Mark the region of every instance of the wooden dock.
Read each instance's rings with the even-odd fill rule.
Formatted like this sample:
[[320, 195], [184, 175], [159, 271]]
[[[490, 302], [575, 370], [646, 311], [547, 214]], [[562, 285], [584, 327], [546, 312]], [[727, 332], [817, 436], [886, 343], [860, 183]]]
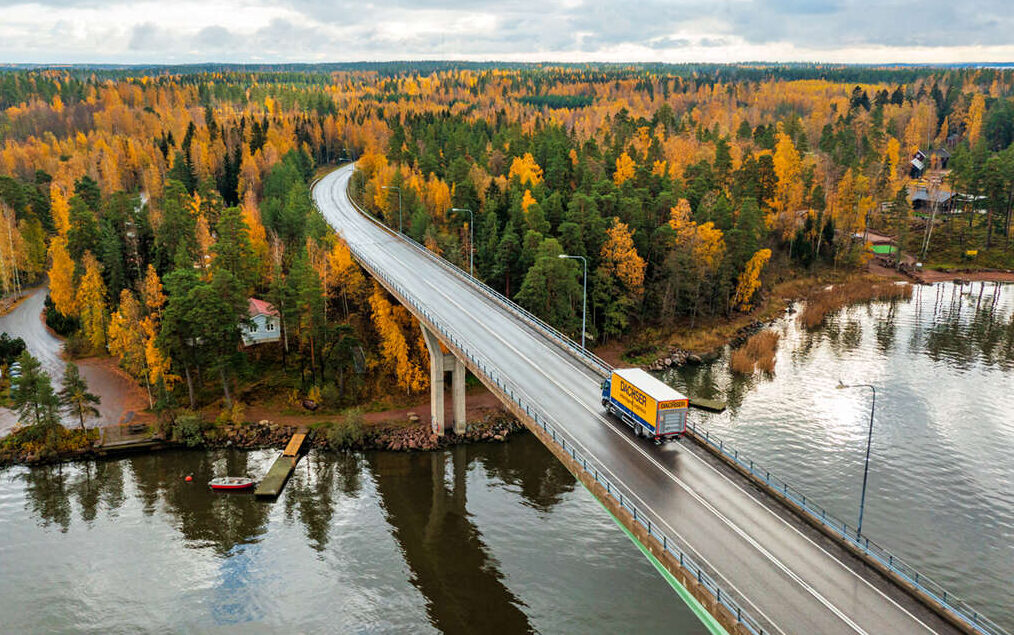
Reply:
[[299, 459], [299, 453], [306, 436], [306, 432], [298, 432], [293, 435], [282, 454], [278, 457], [264, 477], [256, 487], [255, 496], [274, 498], [278, 496], [294, 470]]
[[283, 456], [289, 457], [293, 457], [297, 456], [299, 451], [306, 436], [306, 433], [298, 432], [292, 436], [283, 453]]

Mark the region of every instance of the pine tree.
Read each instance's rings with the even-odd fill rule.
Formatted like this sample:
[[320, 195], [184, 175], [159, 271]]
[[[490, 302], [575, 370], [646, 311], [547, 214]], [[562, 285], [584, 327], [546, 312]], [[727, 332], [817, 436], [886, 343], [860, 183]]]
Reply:
[[84, 199], [78, 196], [70, 198], [70, 224], [67, 234], [67, 249], [74, 260], [79, 261], [86, 250], [95, 249], [100, 243], [101, 238], [99, 228], [94, 211], [88, 206]]
[[580, 282], [580, 267], [572, 260], [558, 258], [564, 252], [556, 238], [546, 238], [541, 242], [535, 255], [534, 262], [526, 274], [516, 298], [517, 302], [557, 328], [569, 333], [576, 333], [580, 325], [577, 315], [582, 301], [582, 288]]
[[80, 374], [78, 366], [72, 363], [67, 363], [65, 370], [61, 389], [58, 394], [60, 405], [72, 416], [78, 419], [82, 430], [85, 430], [85, 418], [100, 416], [96, 407], [101, 401], [100, 397], [89, 392], [86, 381]]
[[513, 221], [508, 221], [502, 233], [496, 250], [493, 268], [493, 276], [508, 297], [511, 297], [511, 286], [519, 257], [521, 247], [519, 238], [514, 229]]
[[240, 283], [243, 289], [247, 292], [253, 287], [255, 281], [256, 267], [255, 255], [250, 241], [249, 229], [244, 222], [240, 208], [236, 207], [230, 207], [222, 210], [216, 227], [217, 239], [212, 249], [214, 256], [213, 265], [215, 269], [225, 269], [231, 272]]
[[18, 356], [17, 361], [20, 367], [20, 375], [12, 383], [11, 399], [13, 407], [18, 413], [20, 421], [24, 424], [40, 426], [58, 425], [59, 421], [58, 414], [59, 400], [53, 389], [50, 377], [43, 370], [40, 362], [26, 350]]

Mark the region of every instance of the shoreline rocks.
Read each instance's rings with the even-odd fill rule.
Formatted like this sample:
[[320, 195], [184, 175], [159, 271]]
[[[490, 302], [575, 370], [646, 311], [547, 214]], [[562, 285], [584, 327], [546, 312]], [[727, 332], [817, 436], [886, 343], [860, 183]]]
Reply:
[[[712, 362], [719, 358], [725, 345], [735, 348], [742, 346], [750, 337], [764, 328], [775, 323], [778, 318], [765, 322], [755, 320], [737, 330], [726, 342], [723, 346], [705, 353], [693, 353], [687, 350], [674, 346], [670, 347], [669, 351], [647, 365], [641, 366], [644, 370], [655, 372], [661, 372], [671, 368], [677, 368], [687, 365], [697, 365]], [[787, 314], [794, 312], [794, 305], [790, 305], [787, 309]]]
[[[349, 447], [330, 448], [323, 428], [310, 430], [310, 447], [332, 451], [343, 449], [358, 451], [374, 450], [389, 451], [432, 451], [469, 443], [493, 443], [505, 441], [526, 427], [509, 413], [490, 409], [480, 421], [469, 422], [464, 435], [447, 434], [442, 437], [432, 434], [428, 425], [420, 422], [418, 416], [406, 423], [390, 423], [363, 426], [361, 438]], [[275, 424], [268, 419], [256, 422], [223, 425], [205, 431], [203, 443], [192, 448], [180, 441], [163, 441], [157, 447], [138, 449], [139, 454], [166, 449], [212, 449], [234, 448], [247, 450], [262, 449], [282, 449], [297, 430], [297, 426]], [[7, 456], [0, 460], [0, 468], [16, 465], [29, 466], [103, 458], [102, 448], [93, 447], [56, 454], [39, 455], [33, 452], [19, 456]]]

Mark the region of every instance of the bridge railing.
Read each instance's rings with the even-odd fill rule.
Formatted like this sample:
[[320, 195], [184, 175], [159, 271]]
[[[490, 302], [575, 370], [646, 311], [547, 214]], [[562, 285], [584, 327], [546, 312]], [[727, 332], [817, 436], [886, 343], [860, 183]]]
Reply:
[[722, 439], [706, 430], [700, 430], [693, 422], [687, 422], [687, 428], [697, 438], [714, 449], [778, 493], [796, 508], [832, 531], [842, 540], [878, 562], [892, 573], [938, 603], [947, 610], [977, 631], [990, 635], [1008, 635], [1007, 631], [988, 618], [982, 615], [963, 599], [949, 592], [941, 585], [866, 536], [858, 534], [847, 522], [839, 519], [797, 489], [758, 464], [750, 457], [725, 443]]
[[[949, 592], [941, 585], [866, 536], [857, 534], [846, 522], [837, 518], [804, 494], [706, 430], [701, 430], [691, 421], [686, 425], [694, 436], [734, 462], [806, 514], [831, 530], [847, 543], [852, 545], [927, 596], [976, 631], [988, 635], [1011, 635], [1007, 631], [977, 611], [965, 600]], [[510, 398], [522, 408], [592, 475], [643, 526], [689, 571], [751, 632], [759, 634], [764, 632], [760, 625], [689, 556], [632, 504], [630, 489], [605, 479], [597, 462], [578, 453], [572, 438], [568, 448], [565, 436], [545, 413], [514, 383], [499, 374], [495, 365], [465, 348], [463, 339], [454, 334], [385, 273], [368, 257], [350, 244], [350, 248], [359, 260], [369, 267], [372, 274], [384, 280], [438, 328]], [[601, 374], [608, 376], [611, 366], [487, 285], [432, 252], [406, 235], [390, 228], [363, 208], [349, 196], [356, 209], [382, 228], [404, 239], [434, 262], [460, 278], [587, 362]]]
[[406, 243], [422, 253], [429, 259], [465, 282], [493, 301], [503, 306], [530, 326], [534, 328], [584, 361], [603, 377], [608, 376], [613, 367], [587, 349], [582, 347], [558, 330], [480, 280], [442, 257], [434, 253], [411, 237], [390, 227], [363, 207], [350, 195], [348, 199], [358, 211], [382, 228], [404, 239]]
[[496, 386], [502, 394], [512, 401], [523, 411], [565, 452], [615, 500], [632, 515], [639, 524], [705, 589], [749, 632], [755, 635], [764, 635], [766, 632], [759, 622], [740, 604], [734, 596], [720, 586], [713, 575], [700, 565], [675, 539], [664, 532], [656, 522], [633, 502], [632, 490], [619, 480], [606, 478], [604, 466], [589, 454], [580, 451], [572, 438], [517, 384], [502, 373], [488, 357], [470, 348], [463, 337], [454, 329], [445, 324], [423, 304], [419, 302], [398, 283], [385, 273], [374, 260], [350, 245], [355, 256], [370, 270], [371, 274], [380, 279], [439, 331], [445, 342], [453, 346]]

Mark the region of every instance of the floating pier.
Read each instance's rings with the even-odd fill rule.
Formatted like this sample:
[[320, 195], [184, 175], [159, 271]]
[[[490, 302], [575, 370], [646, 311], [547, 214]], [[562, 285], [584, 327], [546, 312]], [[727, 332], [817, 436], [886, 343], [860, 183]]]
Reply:
[[255, 491], [255, 496], [274, 498], [278, 496], [294, 470], [299, 459], [299, 453], [306, 436], [306, 432], [298, 432], [293, 435], [282, 454], [275, 461], [264, 478], [260, 481]]
[[713, 412], [723, 412], [726, 408], [726, 402], [718, 400], [699, 398], [690, 398], [690, 406], [696, 408]]

